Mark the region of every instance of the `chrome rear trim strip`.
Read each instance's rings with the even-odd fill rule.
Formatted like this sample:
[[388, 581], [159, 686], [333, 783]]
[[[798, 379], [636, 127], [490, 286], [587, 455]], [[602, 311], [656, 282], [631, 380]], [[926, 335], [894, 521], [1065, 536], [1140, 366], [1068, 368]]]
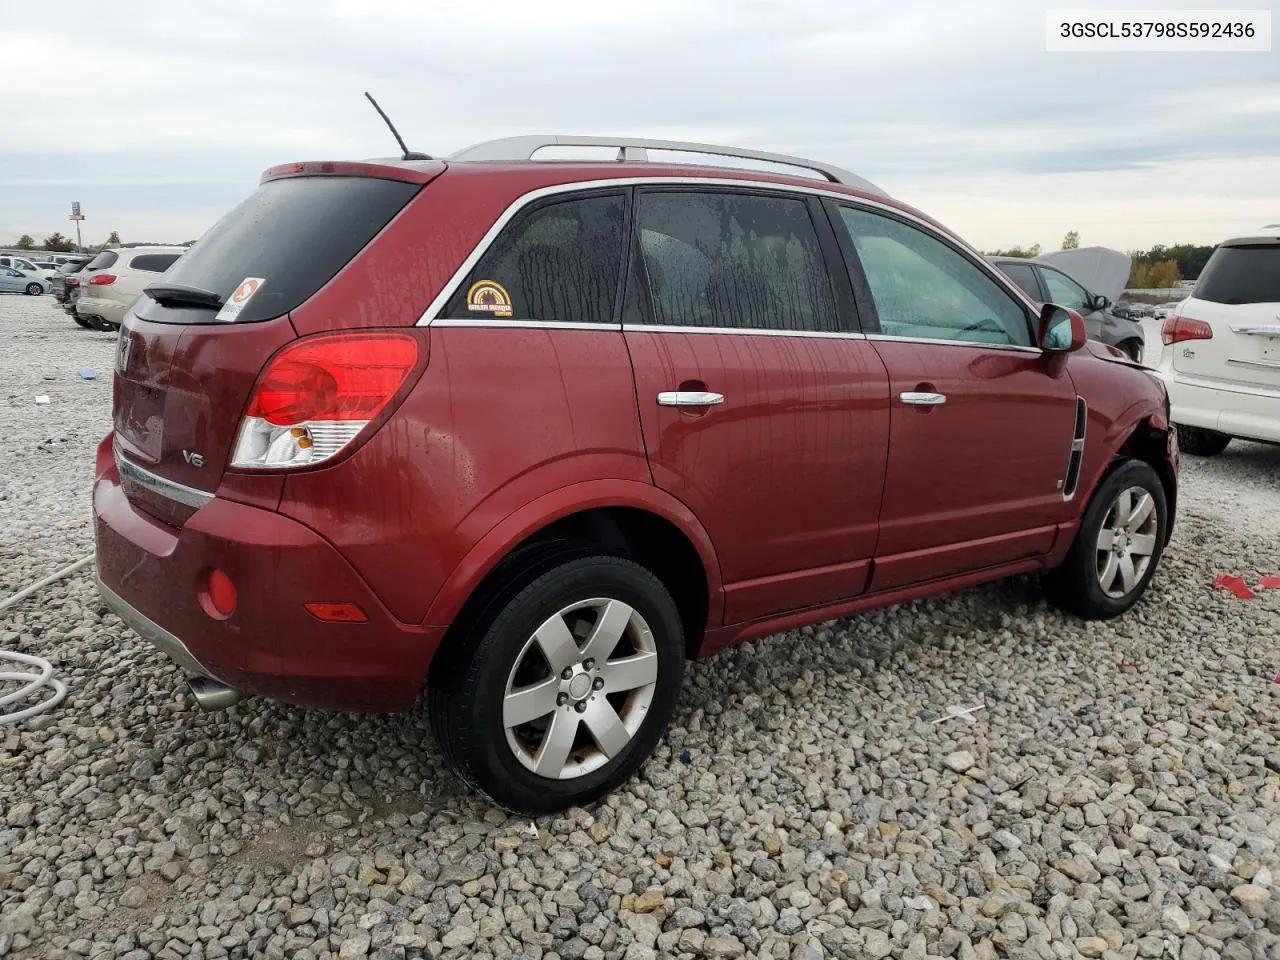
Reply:
[[166, 479], [135, 464], [124, 456], [118, 447], [114, 447], [114, 454], [117, 467], [122, 477], [156, 494], [194, 508], [202, 507], [214, 498], [214, 494]]

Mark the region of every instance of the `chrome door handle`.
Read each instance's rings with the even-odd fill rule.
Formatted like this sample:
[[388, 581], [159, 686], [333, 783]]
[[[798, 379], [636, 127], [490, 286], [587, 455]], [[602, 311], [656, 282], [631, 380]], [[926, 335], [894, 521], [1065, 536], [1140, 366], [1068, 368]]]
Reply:
[[662, 406], [685, 407], [695, 407], [722, 404], [725, 399], [724, 395], [719, 393], [700, 391], [671, 391], [657, 393], [657, 403]]
[[900, 399], [905, 404], [930, 406], [943, 404], [947, 401], [945, 394], [924, 392], [901, 392]]

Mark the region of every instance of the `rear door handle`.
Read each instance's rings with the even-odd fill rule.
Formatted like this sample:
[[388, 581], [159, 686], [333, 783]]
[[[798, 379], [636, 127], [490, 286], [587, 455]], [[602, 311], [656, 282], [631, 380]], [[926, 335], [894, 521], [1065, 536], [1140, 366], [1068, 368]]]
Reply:
[[670, 391], [657, 393], [657, 403], [662, 406], [683, 407], [698, 407], [722, 404], [725, 399], [724, 394], [704, 391]]
[[927, 406], [940, 405], [946, 403], [946, 396], [940, 393], [924, 392], [902, 392], [899, 399], [905, 404]]

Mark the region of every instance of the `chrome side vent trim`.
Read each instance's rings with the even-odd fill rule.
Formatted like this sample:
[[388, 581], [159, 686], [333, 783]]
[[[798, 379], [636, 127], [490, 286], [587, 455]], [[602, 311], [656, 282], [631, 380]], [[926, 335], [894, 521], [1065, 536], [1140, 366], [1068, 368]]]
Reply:
[[1087, 404], [1083, 397], [1077, 396], [1074, 429], [1066, 475], [1062, 487], [1063, 500], [1070, 500], [1074, 497], [1078, 484], [1081, 470], [1085, 443], [1087, 420]]

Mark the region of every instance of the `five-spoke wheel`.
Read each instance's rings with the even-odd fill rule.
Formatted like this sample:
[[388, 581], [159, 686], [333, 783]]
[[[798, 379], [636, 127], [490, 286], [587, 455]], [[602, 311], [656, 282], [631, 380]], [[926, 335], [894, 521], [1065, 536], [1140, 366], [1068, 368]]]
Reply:
[[432, 726], [447, 760], [466, 781], [507, 808], [536, 814], [588, 802], [626, 781], [650, 754], [664, 731], [678, 695], [685, 653], [683, 627], [676, 605], [663, 583], [649, 570], [629, 560], [610, 556], [579, 556], [564, 562], [530, 563], [530, 572], [514, 576], [468, 619], [456, 625], [433, 665], [427, 693]]

